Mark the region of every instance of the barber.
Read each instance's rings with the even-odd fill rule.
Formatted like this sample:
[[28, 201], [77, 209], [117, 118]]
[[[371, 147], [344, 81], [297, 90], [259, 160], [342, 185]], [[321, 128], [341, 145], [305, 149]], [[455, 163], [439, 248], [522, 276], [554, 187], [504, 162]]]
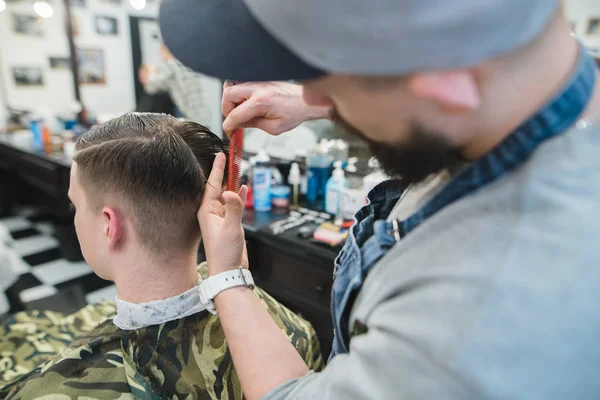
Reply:
[[[600, 95], [596, 65], [574, 39], [558, 0], [453, 1], [391, 0], [352, 2], [334, 0], [170, 0], [162, 2], [160, 19], [164, 40], [175, 56], [191, 68], [213, 76], [247, 82], [296, 80], [301, 83], [246, 83], [223, 89], [224, 130], [254, 126], [278, 135], [305, 120], [330, 115], [344, 129], [363, 138], [388, 173], [403, 178], [386, 182], [370, 192], [370, 205], [360, 210], [345, 246], [335, 263], [332, 305], [335, 336], [332, 357], [322, 373], [310, 372], [249, 288], [242, 286], [220, 290], [214, 300], [246, 398], [291, 399], [600, 399], [600, 363], [598, 293], [600, 282], [600, 163]], [[232, 275], [241, 266], [246, 267], [241, 220], [246, 191], [220, 193], [225, 157], [218, 156], [199, 216], [211, 279]]]

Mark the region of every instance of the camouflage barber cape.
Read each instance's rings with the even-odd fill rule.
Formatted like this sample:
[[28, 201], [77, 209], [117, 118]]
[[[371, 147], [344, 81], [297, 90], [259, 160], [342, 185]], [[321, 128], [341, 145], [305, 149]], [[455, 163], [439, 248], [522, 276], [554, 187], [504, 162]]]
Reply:
[[[218, 317], [205, 311], [177, 320], [132, 331], [118, 329], [109, 318], [93, 329], [85, 332], [87, 323], [91, 323], [103, 312], [109, 312], [111, 301], [79, 310], [76, 317], [50, 328], [45, 320], [41, 327], [47, 329], [46, 333], [30, 327], [32, 333], [20, 343], [13, 332], [13, 339], [0, 338], [0, 351], [4, 350], [5, 366], [11, 363], [23, 369], [9, 368], [15, 378], [5, 372], [0, 393], [1, 399], [164, 399], [242, 399], [242, 392]], [[317, 338], [311, 325], [290, 311], [260, 289], [254, 290], [273, 318], [311, 369], [320, 370], [324, 365]], [[20, 377], [20, 371], [39, 361], [44, 361], [44, 355], [62, 346], [60, 353], [42, 366]], [[70, 333], [63, 332], [68, 328], [68, 322], [74, 322], [73, 329], [85, 335], [67, 345]], [[102, 310], [93, 312], [99, 306]]]
[[0, 388], [14, 381], [38, 367], [53, 359], [71, 343], [89, 332], [106, 320], [116, 315], [116, 307], [114, 301], [105, 301], [97, 304], [86, 306], [68, 317], [60, 313], [49, 311], [34, 311], [22, 312], [17, 314], [0, 325]]

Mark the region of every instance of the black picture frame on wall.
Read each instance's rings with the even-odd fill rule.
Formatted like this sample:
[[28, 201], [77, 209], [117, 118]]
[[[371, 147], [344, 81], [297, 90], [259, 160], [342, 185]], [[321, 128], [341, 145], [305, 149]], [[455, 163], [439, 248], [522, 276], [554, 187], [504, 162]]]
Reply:
[[97, 34], [103, 36], [116, 36], [119, 32], [118, 21], [116, 17], [107, 16], [99, 15], [94, 16], [94, 21], [95, 29]]
[[72, 8], [82, 8], [82, 9], [87, 7], [87, 1], [85, 0], [67, 0], [69, 1]]
[[77, 48], [78, 62], [79, 83], [88, 85], [92, 84], [101, 85], [106, 84], [105, 54], [103, 49], [93, 48]]
[[70, 70], [72, 67], [71, 61], [70, 57], [62, 57], [50, 56], [49, 59], [50, 68], [52, 69], [59, 70]]
[[32, 14], [20, 13], [11, 13], [12, 25], [12, 29], [15, 34], [27, 36], [33, 36], [40, 37], [44, 36], [44, 31], [43, 22], [41, 18], [37, 16]]
[[594, 17], [589, 19], [587, 24], [586, 33], [587, 36], [596, 38], [600, 38], [600, 16], [598, 17]]
[[12, 67], [12, 72], [15, 83], [16, 86], [23, 87], [40, 87], [44, 85], [44, 76], [42, 67], [22, 66]]
[[115, 6], [119, 7], [122, 6], [122, 0], [99, 0], [97, 1], [101, 4], [105, 4], [111, 6]]

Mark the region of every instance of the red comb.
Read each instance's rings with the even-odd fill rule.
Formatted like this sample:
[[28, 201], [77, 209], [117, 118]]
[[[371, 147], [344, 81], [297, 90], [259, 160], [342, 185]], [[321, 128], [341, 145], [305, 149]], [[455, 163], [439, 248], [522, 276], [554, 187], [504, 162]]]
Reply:
[[230, 144], [228, 164], [228, 175], [227, 190], [236, 192], [239, 191], [241, 184], [241, 167], [243, 152], [243, 136], [244, 132], [243, 129], [238, 129], [233, 132], [230, 140]]

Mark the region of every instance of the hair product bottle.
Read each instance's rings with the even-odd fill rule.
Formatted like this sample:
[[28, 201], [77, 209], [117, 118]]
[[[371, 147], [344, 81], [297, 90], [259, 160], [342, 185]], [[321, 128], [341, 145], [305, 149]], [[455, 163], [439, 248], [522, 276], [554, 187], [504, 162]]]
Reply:
[[269, 211], [271, 208], [271, 196], [270, 192], [271, 188], [271, 169], [269, 164], [270, 158], [264, 149], [261, 149], [256, 157], [256, 163], [253, 169], [253, 176], [252, 180], [253, 190], [254, 210], [259, 211]]
[[342, 189], [346, 188], [348, 184], [347, 183], [341, 161], [334, 162], [335, 168], [333, 172], [332, 177], [328, 180], [326, 190], [325, 204], [326, 212], [336, 216], [340, 213], [340, 202]]

